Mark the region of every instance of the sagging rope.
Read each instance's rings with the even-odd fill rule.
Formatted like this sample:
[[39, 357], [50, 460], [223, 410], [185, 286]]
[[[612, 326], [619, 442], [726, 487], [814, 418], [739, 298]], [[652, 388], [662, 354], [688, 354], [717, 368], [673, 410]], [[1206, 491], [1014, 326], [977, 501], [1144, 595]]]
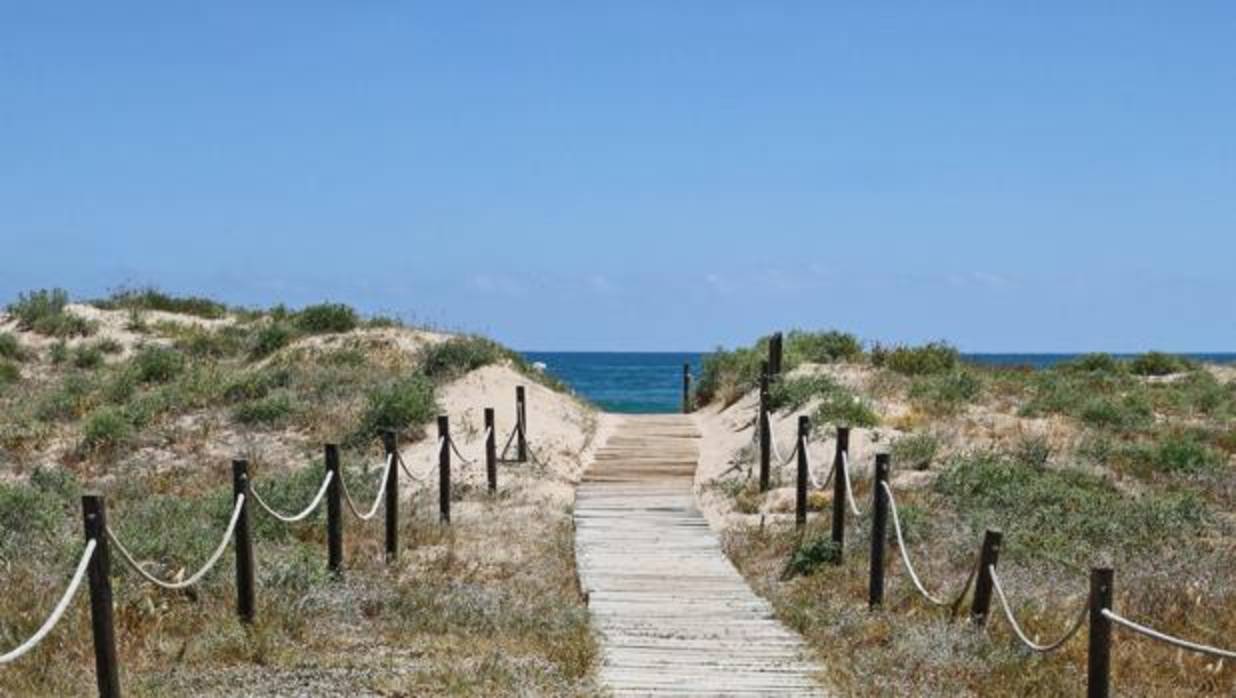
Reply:
[[1205, 645], [1174, 637], [1124, 618], [1109, 609], [1101, 609], [1101, 614], [1110, 621], [1144, 636], [1190, 651], [1211, 656], [1222, 659], [1236, 659], [1236, 652]]
[[463, 455], [457, 446], [454, 439], [448, 439], [451, 449], [460, 460], [463, 465], [468, 466], [475, 464], [475, 459], [468, 459]]
[[294, 523], [305, 519], [317, 509], [325, 495], [334, 475], [332, 471], [328, 470], [318, 491], [313, 499], [305, 509], [298, 513], [289, 515], [280, 513], [265, 502], [256, 488], [251, 485], [250, 490], [259, 506], [271, 516], [284, 523]]
[[157, 578], [147, 572], [125, 546], [109, 526], [106, 531], [108, 537], [127, 564], [143, 578], [161, 588], [168, 590], [180, 590], [191, 587], [201, 580], [219, 561], [232, 538], [246, 499], [245, 494], [240, 494], [236, 499], [235, 505], [228, 525], [221, 541], [218, 546], [201, 569], [189, 578], [179, 582], [168, 582]]
[[501, 452], [500, 460], [505, 460], [515, 437], [519, 432], [519, 425], [517, 423], [512, 430]]
[[1037, 644], [1028, 637], [1016, 620], [999, 579], [994, 565], [989, 565], [987, 570], [1005, 617], [1018, 639], [1030, 650], [1040, 653], [1047, 653], [1058, 649], [1075, 636], [1085, 622], [1089, 608], [1088, 605], [1082, 605], [1072, 624], [1058, 640], [1045, 644]]
[[842, 471], [844, 475], [846, 496], [851, 510], [856, 517], [860, 517], [864, 515], [859, 509], [856, 503], [853, 493], [853, 488], [849, 472], [848, 451], [842, 451], [841, 454], [843, 466]]
[[909, 557], [899, 519], [898, 509], [891, 487], [885, 482], [879, 482], [889, 500], [898, 546], [902, 560], [914, 586], [925, 599], [934, 605], [942, 607], [955, 607], [967, 593], [976, 575], [977, 565], [971, 572], [960, 592], [953, 601], [937, 598], [927, 591], [918, 576]]
[[772, 447], [772, 451], [779, 463], [776, 467], [782, 468], [791, 463], [796, 458], [799, 448], [798, 440], [796, 439], [795, 447], [787, 457], [782, 456], [778, 445], [775, 439], [775, 430], [769, 426], [769, 433], [770, 443]]
[[387, 455], [386, 464], [383, 470], [381, 481], [373, 505], [366, 514], [361, 514], [350, 494], [346, 482], [346, 478], [341, 478], [341, 487], [346, 502], [353, 515], [362, 521], [367, 521], [373, 519], [384, 500], [384, 496], [389, 478], [389, 470], [393, 465], [395, 458], [394, 453]]
[[0, 656], [0, 665], [12, 662], [20, 658], [36, 647], [51, 631], [60, 621], [80, 586], [86, 574], [88, 567], [97, 547], [97, 541], [92, 539], [87, 542], [80, 560], [68, 586], [49, 616], [32, 636], [16, 648]]

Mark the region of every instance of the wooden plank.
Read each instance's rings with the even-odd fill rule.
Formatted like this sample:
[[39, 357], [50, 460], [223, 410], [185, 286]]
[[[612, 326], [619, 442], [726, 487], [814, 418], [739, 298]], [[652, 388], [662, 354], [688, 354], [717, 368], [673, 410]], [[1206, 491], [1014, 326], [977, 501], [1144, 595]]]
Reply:
[[577, 559], [581, 583], [590, 595], [590, 611], [603, 638], [602, 680], [614, 695], [715, 696], [824, 695], [817, 678], [821, 673], [798, 636], [777, 622], [768, 603], [753, 593], [722, 552], [717, 539], [696, 506], [693, 489], [699, 433], [689, 416], [658, 415], [626, 417], [598, 452], [577, 491], [575, 511]]

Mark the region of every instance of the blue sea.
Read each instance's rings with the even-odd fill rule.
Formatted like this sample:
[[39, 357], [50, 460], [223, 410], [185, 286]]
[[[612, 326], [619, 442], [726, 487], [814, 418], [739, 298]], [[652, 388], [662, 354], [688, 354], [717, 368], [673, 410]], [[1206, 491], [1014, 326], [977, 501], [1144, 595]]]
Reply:
[[[523, 352], [530, 361], [545, 363], [547, 371], [564, 381], [579, 394], [607, 411], [625, 413], [672, 413], [681, 410], [681, 384], [683, 363], [691, 364], [693, 376], [698, 376], [703, 353], [695, 352]], [[1035, 368], [1044, 368], [1078, 357], [1078, 353], [963, 353], [964, 360], [977, 364], [997, 366], [1029, 366]], [[1226, 363], [1236, 362], [1236, 353], [1198, 353], [1183, 355], [1199, 361]], [[1135, 355], [1116, 354], [1117, 357], [1131, 357]]]

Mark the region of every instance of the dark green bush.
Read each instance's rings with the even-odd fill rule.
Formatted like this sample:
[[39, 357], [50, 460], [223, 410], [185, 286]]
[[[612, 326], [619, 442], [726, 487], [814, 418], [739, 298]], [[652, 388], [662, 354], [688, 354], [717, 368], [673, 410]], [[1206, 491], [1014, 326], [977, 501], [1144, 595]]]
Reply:
[[815, 399], [835, 394], [850, 392], [826, 375], [816, 374], [817, 375], [788, 377], [771, 383], [769, 390], [768, 408], [775, 412], [785, 409], [795, 411]]
[[824, 397], [812, 416], [812, 422], [816, 425], [838, 425], [867, 428], [877, 426], [880, 421], [879, 416], [865, 400], [847, 391], [832, 393]]
[[782, 578], [786, 579], [798, 576], [806, 576], [811, 574], [822, 565], [837, 563], [841, 558], [841, 550], [839, 545], [828, 536], [818, 536], [809, 541], [802, 543], [795, 548], [786, 566]]
[[978, 397], [982, 390], [982, 382], [974, 372], [962, 369], [945, 373], [919, 376], [914, 379], [909, 391], [910, 400], [931, 414], [942, 415], [956, 414]]
[[191, 296], [175, 296], [165, 293], [154, 286], [140, 289], [117, 289], [106, 299], [91, 301], [93, 306], [108, 310], [118, 310], [122, 309], [159, 311], [190, 315], [210, 319], [222, 318], [227, 312], [227, 307], [223, 304], [206, 298]]
[[863, 353], [861, 342], [855, 335], [834, 330], [813, 332], [801, 330], [791, 330], [785, 338], [783, 369], [790, 370], [803, 362], [820, 363], [855, 360], [861, 357]]
[[921, 346], [896, 346], [890, 349], [877, 345], [871, 351], [872, 364], [883, 367], [904, 375], [917, 376], [936, 374], [952, 371], [958, 366], [960, 359], [958, 350], [945, 342], [934, 342]]
[[6, 360], [0, 359], [0, 387], [17, 382], [21, 379], [21, 373], [19, 367], [15, 364]]
[[137, 380], [144, 383], [165, 383], [174, 379], [184, 371], [186, 363], [183, 355], [174, 349], [152, 345], [141, 348], [134, 356], [132, 360], [132, 365], [136, 373]]
[[293, 377], [289, 368], [269, 366], [261, 369], [245, 371], [232, 377], [224, 389], [224, 396], [226, 400], [233, 402], [256, 400], [266, 397], [272, 390], [289, 386]]
[[0, 359], [7, 359], [15, 361], [24, 361], [28, 356], [21, 346], [16, 336], [11, 333], [0, 333]]
[[1152, 351], [1138, 356], [1130, 363], [1130, 369], [1133, 374], [1144, 376], [1161, 376], [1186, 372], [1193, 368], [1193, 364], [1182, 357], [1164, 353]]
[[377, 387], [370, 392], [367, 399], [367, 406], [352, 439], [353, 443], [362, 442], [373, 438], [381, 429], [393, 429], [400, 430], [414, 427], [436, 416], [437, 410], [433, 381], [420, 373]]
[[702, 357], [700, 375], [695, 386], [695, 402], [699, 407], [718, 400], [723, 406], [728, 406], [739, 399], [745, 393], [758, 385], [761, 363], [766, 358], [766, 343], [753, 348], [742, 348], [730, 351], [720, 348]]
[[247, 425], [271, 425], [282, 422], [292, 415], [294, 410], [291, 398], [285, 394], [279, 394], [240, 404], [233, 411], [233, 417], [237, 422]]
[[103, 363], [103, 354], [97, 347], [88, 345], [82, 345], [72, 352], [72, 362], [75, 367], [83, 369], [94, 369], [100, 367]]
[[291, 343], [296, 336], [296, 332], [293, 328], [281, 321], [276, 321], [261, 326], [255, 334], [250, 352], [251, 357], [255, 359], [266, 357]]
[[84, 422], [82, 429], [82, 449], [86, 451], [114, 448], [128, 441], [132, 437], [133, 427], [123, 410], [112, 407], [103, 407], [89, 415]]
[[294, 324], [297, 329], [310, 334], [327, 333], [341, 333], [350, 331], [356, 328], [359, 322], [356, 312], [348, 305], [329, 303], [324, 303], [316, 305], [308, 306], [294, 315]]
[[478, 368], [498, 362], [510, 357], [510, 352], [500, 345], [486, 338], [473, 336], [451, 338], [446, 341], [428, 345], [421, 349], [418, 355], [420, 370], [428, 377], [436, 381], [451, 380]]
[[1119, 398], [1097, 396], [1086, 400], [1081, 403], [1077, 416], [1088, 426], [1123, 431], [1133, 430], [1149, 426], [1153, 420], [1153, 410], [1141, 395], [1130, 394]]
[[1097, 373], [1108, 373], [1112, 374], [1123, 373], [1127, 367], [1125, 363], [1106, 353], [1089, 353], [1058, 365], [1057, 370], [1072, 372]]
[[1227, 460], [1225, 454], [1207, 445], [1197, 435], [1184, 431], [1176, 430], [1161, 434], [1151, 442], [1126, 445], [1116, 450], [1115, 459], [1129, 465], [1137, 476], [1148, 478], [1160, 474], [1183, 476], [1205, 476], [1217, 474], [1224, 470]]
[[7, 312], [17, 319], [19, 329], [30, 331], [42, 320], [63, 314], [69, 301], [69, 297], [67, 291], [57, 288], [39, 290], [20, 293], [17, 300], [7, 306]]

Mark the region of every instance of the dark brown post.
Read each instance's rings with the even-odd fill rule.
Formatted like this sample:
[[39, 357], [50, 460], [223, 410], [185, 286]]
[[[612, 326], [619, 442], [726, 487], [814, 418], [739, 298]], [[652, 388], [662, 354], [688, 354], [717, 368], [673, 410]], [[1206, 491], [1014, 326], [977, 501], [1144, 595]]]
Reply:
[[890, 456], [886, 453], [879, 453], [875, 459], [875, 479], [873, 489], [870, 570], [869, 595], [869, 608], [874, 609], [882, 605], [884, 595], [885, 577], [885, 548], [887, 536], [887, 522], [889, 510], [889, 503], [883, 487], [889, 481], [890, 467]]
[[522, 463], [527, 461], [527, 433], [526, 410], [526, 396], [524, 386], [516, 386], [516, 393], [517, 454], [517, 460]]
[[796, 506], [796, 527], [801, 530], [806, 525], [807, 517], [807, 491], [808, 477], [807, 442], [810, 429], [810, 417], [803, 415], [799, 417], [796, 449], [797, 453]]
[[997, 530], [987, 530], [984, 537], [976, 580], [971, 613], [972, 621], [980, 627], [985, 625], [989, 610], [993, 589], [992, 579], [988, 568], [997, 566], [1002, 536], [1001, 532]]
[[1102, 615], [1102, 610], [1111, 609], [1113, 601], [1114, 583], [1114, 571], [1109, 568], [1093, 568], [1091, 574], [1089, 608], [1089, 636], [1087, 694], [1089, 698], [1108, 698], [1110, 690], [1110, 680], [1111, 664], [1110, 659], [1112, 622]]
[[243, 495], [245, 500], [241, 507], [235, 530], [234, 544], [236, 556], [237, 609], [241, 622], [252, 625], [255, 617], [254, 561], [249, 512], [249, 501], [253, 498], [249, 488], [248, 465], [246, 460], [233, 460], [234, 503]]
[[757, 425], [759, 440], [760, 459], [759, 470], [759, 486], [761, 492], [766, 492], [770, 485], [771, 436], [770, 431], [770, 417], [768, 411], [769, 387], [769, 371], [768, 362], [762, 362], [761, 369]]
[[497, 463], [495, 421], [495, 412], [493, 408], [484, 408], [484, 425], [486, 429], [485, 456], [488, 488], [491, 495], [497, 493]]
[[846, 462], [848, 455], [850, 428], [838, 426], [837, 431], [837, 438], [833, 469], [832, 538], [836, 548], [835, 564], [841, 565], [844, 550], [846, 508]]
[[388, 564], [396, 562], [398, 557], [398, 521], [399, 498], [398, 478], [399, 468], [396, 460], [398, 456], [397, 437], [395, 430], [383, 430], [382, 435], [384, 449], [389, 465], [386, 475], [385, 501], [384, 505], [385, 515], [385, 550], [386, 560]]
[[88, 565], [88, 573], [97, 688], [101, 698], [120, 698], [119, 672], [115, 648], [112, 591], [110, 581], [110, 558], [109, 543], [106, 533], [106, 510], [104, 498], [96, 493], [82, 496], [82, 503], [85, 537], [87, 541], [95, 540], [95, 549], [91, 560]]
[[779, 376], [782, 371], [783, 337], [781, 332], [776, 332], [770, 337], [769, 346], [769, 356], [768, 360], [770, 373], [774, 376]]
[[690, 367], [690, 363], [683, 363], [683, 370], [682, 397], [682, 412], [685, 414], [691, 412], [690, 388], [691, 380]]
[[[451, 475], [449, 423], [448, 416], [442, 414], [437, 420], [440, 446], [439, 455], [439, 494], [440, 516], [441, 523], [450, 523], [450, 483]], [[522, 396], [522, 387], [519, 392]]]
[[342, 474], [340, 466], [338, 447], [336, 444], [325, 444], [325, 470], [333, 475], [326, 495], [328, 554], [328, 571], [337, 576], [342, 574], [343, 542], [342, 491]]

